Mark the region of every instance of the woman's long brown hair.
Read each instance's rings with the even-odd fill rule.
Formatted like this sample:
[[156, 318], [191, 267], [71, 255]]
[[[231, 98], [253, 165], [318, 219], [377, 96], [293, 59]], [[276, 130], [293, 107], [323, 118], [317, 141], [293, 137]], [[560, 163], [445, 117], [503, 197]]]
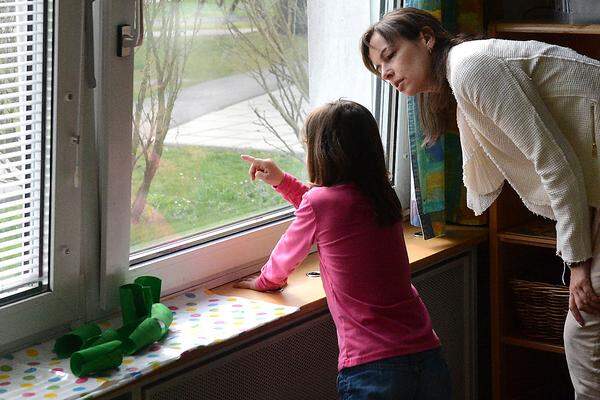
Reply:
[[377, 223], [382, 226], [390, 226], [402, 218], [402, 207], [389, 179], [389, 174], [386, 168], [383, 146], [376, 121], [368, 109], [357, 103], [346, 100], [338, 100], [318, 108], [309, 114], [304, 124], [303, 132], [307, 145], [307, 165], [310, 182], [319, 186], [330, 186], [346, 183], [354, 183], [364, 195], [370, 199]]
[[455, 113], [456, 103], [446, 78], [446, 63], [449, 51], [454, 46], [466, 41], [484, 38], [480, 35], [454, 35], [447, 31], [435, 17], [426, 11], [408, 7], [398, 9], [385, 14], [382, 19], [374, 24], [363, 34], [360, 45], [363, 62], [367, 69], [374, 74], [381, 77], [369, 57], [370, 40], [375, 32], [379, 33], [390, 45], [400, 38], [412, 41], [417, 40], [421, 32], [431, 34], [436, 40], [431, 52], [431, 69], [438, 88], [435, 92], [417, 94], [420, 112], [420, 121], [424, 132], [426, 145], [434, 143], [446, 130]]

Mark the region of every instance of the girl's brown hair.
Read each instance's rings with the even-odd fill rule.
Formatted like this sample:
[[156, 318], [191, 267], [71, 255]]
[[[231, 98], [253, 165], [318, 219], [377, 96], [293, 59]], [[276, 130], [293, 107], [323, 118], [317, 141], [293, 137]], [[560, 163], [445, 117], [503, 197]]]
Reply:
[[383, 147], [375, 119], [366, 107], [354, 102], [340, 99], [316, 109], [309, 114], [304, 124], [303, 132], [307, 145], [307, 164], [309, 179], [313, 184], [320, 186], [330, 186], [346, 183], [354, 183], [371, 201], [377, 222], [382, 226], [389, 226], [400, 220], [402, 216], [401, 204], [389, 180], [389, 175], [386, 167]]
[[381, 77], [369, 57], [370, 40], [375, 32], [381, 35], [390, 45], [400, 38], [412, 41], [417, 40], [421, 32], [429, 34], [436, 39], [431, 52], [431, 67], [437, 87], [435, 92], [417, 94], [420, 112], [420, 121], [424, 132], [426, 144], [432, 144], [447, 130], [449, 121], [455, 112], [456, 103], [446, 78], [446, 63], [449, 50], [454, 46], [465, 41], [483, 38], [479, 35], [454, 35], [447, 31], [434, 16], [423, 10], [408, 7], [398, 9], [385, 14], [382, 19], [374, 24], [363, 34], [360, 45], [363, 62], [367, 69], [374, 74]]

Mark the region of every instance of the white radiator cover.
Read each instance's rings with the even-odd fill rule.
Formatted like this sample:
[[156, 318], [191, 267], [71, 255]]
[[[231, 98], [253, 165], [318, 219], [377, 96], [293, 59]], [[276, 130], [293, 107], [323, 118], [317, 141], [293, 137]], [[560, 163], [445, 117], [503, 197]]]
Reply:
[[[238, 400], [263, 400], [267, 399], [282, 400], [333, 400], [337, 398], [336, 386], [337, 340], [334, 325], [328, 312], [323, 312], [298, 325], [288, 328], [266, 339], [258, 340], [219, 358], [163, 379], [142, 389], [142, 398], [150, 400]], [[450, 367], [453, 380], [455, 399], [477, 399], [476, 386], [476, 331], [474, 253], [468, 254], [425, 270], [414, 277], [414, 283], [427, 306], [432, 317], [434, 328], [443, 342], [446, 359]]]

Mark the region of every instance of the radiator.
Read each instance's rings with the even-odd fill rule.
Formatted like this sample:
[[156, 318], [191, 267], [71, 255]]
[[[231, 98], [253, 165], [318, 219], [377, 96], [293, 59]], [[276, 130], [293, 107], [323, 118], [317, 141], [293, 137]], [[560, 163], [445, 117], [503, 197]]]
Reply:
[[[151, 400], [269, 400], [325, 400], [337, 398], [336, 384], [337, 366], [337, 340], [334, 326], [329, 313], [321, 313], [308, 321], [270, 337], [244, 347], [222, 357], [143, 388], [141, 398]], [[414, 278], [414, 283], [427, 305], [433, 320], [434, 328], [443, 341], [446, 359], [451, 369], [455, 394], [455, 399], [476, 399], [475, 385], [475, 323], [473, 299], [473, 281], [471, 259], [466, 256], [423, 271]]]
[[474, 255], [461, 257], [429, 269], [413, 277], [413, 283], [419, 292], [430, 314], [434, 329], [442, 341], [443, 352], [450, 369], [453, 385], [454, 399], [477, 400], [476, 357], [477, 342], [476, 331], [475, 285], [476, 281], [475, 271], [473, 263]]
[[154, 400], [189, 400], [193, 399], [212, 400], [226, 400], [307, 399], [324, 400], [337, 398], [336, 382], [337, 370], [337, 339], [334, 324], [328, 312], [298, 326], [284, 332], [178, 376], [166, 382], [144, 390], [143, 398]]

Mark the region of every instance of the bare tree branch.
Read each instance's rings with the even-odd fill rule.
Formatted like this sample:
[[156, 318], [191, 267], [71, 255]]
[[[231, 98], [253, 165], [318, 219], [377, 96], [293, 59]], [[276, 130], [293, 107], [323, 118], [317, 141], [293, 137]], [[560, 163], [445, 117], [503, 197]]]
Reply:
[[[242, 7], [252, 26], [252, 32], [243, 33], [234, 22], [229, 20], [227, 26], [235, 41], [231, 48], [227, 49], [248, 67], [250, 76], [264, 89], [272, 106], [300, 140], [301, 124], [305, 116], [305, 106], [308, 102], [308, 57], [306, 49], [306, 39], [302, 36], [306, 31], [305, 27], [296, 30], [297, 25], [306, 24], [306, 0], [239, 0], [239, 7]], [[255, 114], [259, 117], [260, 124], [275, 137], [277, 141], [282, 143], [286, 153], [295, 157], [299, 157], [292, 148], [262, 114], [254, 109]], [[274, 77], [276, 90], [270, 90], [269, 77]], [[257, 34], [260, 40], [256, 40]]]

